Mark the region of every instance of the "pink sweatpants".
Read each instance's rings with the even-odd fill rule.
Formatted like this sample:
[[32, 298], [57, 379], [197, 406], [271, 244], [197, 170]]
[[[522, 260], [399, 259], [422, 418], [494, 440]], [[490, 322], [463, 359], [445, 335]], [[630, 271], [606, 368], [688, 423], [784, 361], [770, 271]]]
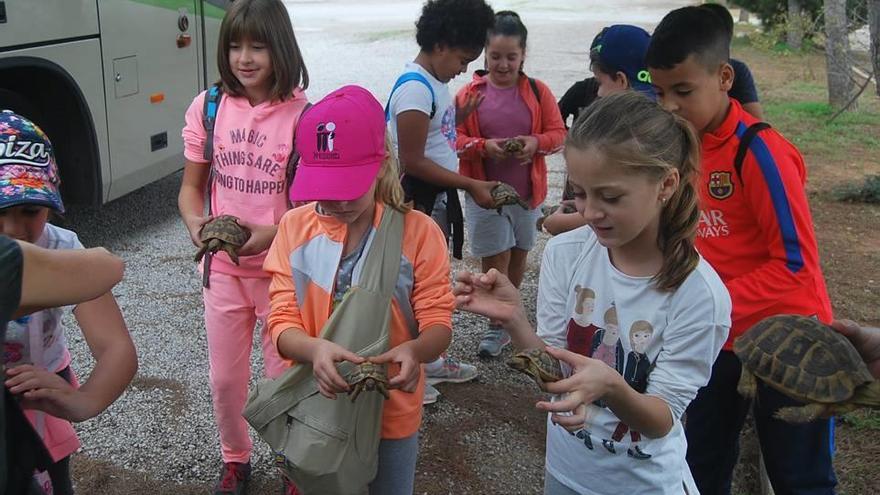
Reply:
[[215, 416], [218, 425], [223, 462], [248, 462], [252, 448], [247, 424], [242, 414], [247, 397], [251, 373], [250, 360], [255, 325], [258, 319], [262, 324], [261, 339], [266, 376], [274, 379], [285, 370], [286, 366], [273, 346], [265, 321], [269, 311], [269, 297], [268, 293], [270, 278], [243, 278], [212, 271], [209, 289], [204, 289], [203, 294], [210, 369], [209, 376]]

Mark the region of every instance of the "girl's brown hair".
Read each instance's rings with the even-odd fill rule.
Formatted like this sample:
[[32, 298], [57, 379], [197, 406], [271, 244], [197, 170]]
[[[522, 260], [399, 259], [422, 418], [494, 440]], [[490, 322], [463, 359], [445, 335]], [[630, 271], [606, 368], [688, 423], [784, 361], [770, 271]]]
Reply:
[[229, 52], [231, 44], [245, 40], [267, 44], [273, 71], [271, 87], [269, 93], [270, 100], [281, 101], [291, 97], [296, 87], [308, 88], [309, 76], [291, 24], [289, 14], [280, 0], [237, 0], [230, 5], [221, 25], [217, 52], [218, 67], [224, 92], [234, 96], [244, 96], [244, 87], [235, 76], [229, 64]]
[[635, 173], [646, 174], [656, 181], [661, 181], [675, 168], [681, 177], [679, 187], [665, 203], [660, 216], [658, 246], [663, 256], [663, 265], [652, 281], [659, 290], [670, 291], [679, 287], [698, 264], [699, 256], [694, 246], [694, 239], [699, 219], [697, 184], [700, 159], [700, 144], [692, 128], [685, 120], [661, 108], [657, 103], [634, 91], [625, 92], [596, 100], [576, 121], [568, 133], [565, 145], [582, 150], [597, 150], [607, 159], [607, 163], [623, 167]]
[[400, 175], [398, 162], [394, 151], [390, 133], [386, 130], [385, 137], [385, 158], [378, 173], [378, 180], [375, 192], [375, 200], [382, 203], [403, 213], [408, 213], [411, 209], [411, 204], [404, 201], [404, 192], [400, 182], [399, 175]]

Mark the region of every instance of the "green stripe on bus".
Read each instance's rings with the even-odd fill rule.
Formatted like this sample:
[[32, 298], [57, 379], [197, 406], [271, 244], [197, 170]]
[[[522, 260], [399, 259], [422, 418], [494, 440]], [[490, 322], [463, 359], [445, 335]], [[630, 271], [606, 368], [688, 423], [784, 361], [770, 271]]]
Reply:
[[[130, 0], [134, 2], [166, 9], [177, 11], [182, 8], [192, 9], [193, 5], [193, 0]], [[209, 3], [204, 3], [204, 10], [207, 17], [222, 19], [225, 14], [225, 10]]]

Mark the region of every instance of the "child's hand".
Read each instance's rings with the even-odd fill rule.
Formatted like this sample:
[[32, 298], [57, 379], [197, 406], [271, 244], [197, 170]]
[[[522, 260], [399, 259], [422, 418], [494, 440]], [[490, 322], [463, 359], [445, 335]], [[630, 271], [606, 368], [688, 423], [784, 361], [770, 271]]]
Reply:
[[192, 216], [184, 217], [183, 220], [193, 243], [198, 248], [202, 248], [202, 243], [200, 239], [200, 232], [204, 224], [212, 220], [214, 216], [208, 215], [210, 216]]
[[835, 330], [849, 339], [862, 357], [872, 375], [876, 378], [880, 379], [880, 329], [860, 326], [855, 322], [851, 320], [833, 320], [830, 326]]
[[337, 393], [349, 392], [350, 387], [344, 378], [339, 373], [335, 363], [347, 361], [357, 364], [363, 363], [365, 359], [337, 344], [327, 340], [320, 340], [315, 349], [312, 361], [313, 371], [320, 393], [329, 399], [335, 399]]
[[497, 181], [487, 181], [473, 180], [470, 187], [467, 192], [469, 193], [476, 204], [481, 207], [487, 209], [496, 209], [495, 201], [491, 193], [493, 188], [501, 183]]
[[519, 291], [505, 275], [493, 268], [487, 274], [466, 272], [456, 272], [453, 293], [456, 298], [456, 306], [460, 309], [485, 316], [506, 326], [510, 322], [518, 318], [526, 318]]
[[[545, 384], [545, 390], [550, 393], [559, 395], [568, 394], [565, 398], [555, 402], [541, 401], [536, 404], [537, 408], [553, 413], [570, 412], [576, 415], [584, 413], [582, 407], [604, 397], [610, 392], [617, 381], [621, 379], [621, 375], [603, 362], [566, 350], [547, 346], [546, 351], [552, 356], [570, 365], [573, 371], [572, 376], [559, 381]], [[566, 419], [573, 417], [553, 414], [551, 420], [567, 428], [574, 420]], [[583, 426], [583, 419], [579, 425]]]
[[239, 256], [249, 256], [259, 254], [267, 250], [271, 245], [277, 232], [277, 226], [273, 225], [264, 225], [256, 224], [240, 220], [238, 224], [250, 231], [251, 235], [247, 242], [236, 251]]
[[484, 148], [486, 155], [490, 158], [494, 160], [502, 160], [507, 157], [507, 153], [501, 146], [506, 139], [486, 139], [484, 143]]
[[400, 369], [397, 375], [390, 379], [389, 384], [389, 388], [394, 389], [399, 389], [405, 392], [410, 393], [414, 392], [418, 385], [421, 370], [419, 361], [416, 356], [413, 346], [413, 341], [407, 341], [380, 355], [369, 358], [369, 361], [377, 364], [396, 363], [400, 364]]
[[462, 123], [481, 103], [484, 99], [485, 95], [473, 91], [472, 93], [468, 94], [464, 103], [462, 106], [456, 108], [456, 124]]
[[80, 422], [95, 416], [99, 411], [86, 393], [80, 391], [74, 387], [63, 378], [47, 370], [30, 365], [21, 365], [7, 370], [8, 378], [5, 384], [13, 394], [20, 395], [22, 408], [39, 410], [56, 417], [75, 422]]
[[523, 149], [518, 153], [513, 156], [524, 165], [528, 165], [532, 160], [538, 148], [538, 141], [537, 137], [530, 135], [524, 136], [516, 136], [515, 139], [522, 141], [524, 145]]

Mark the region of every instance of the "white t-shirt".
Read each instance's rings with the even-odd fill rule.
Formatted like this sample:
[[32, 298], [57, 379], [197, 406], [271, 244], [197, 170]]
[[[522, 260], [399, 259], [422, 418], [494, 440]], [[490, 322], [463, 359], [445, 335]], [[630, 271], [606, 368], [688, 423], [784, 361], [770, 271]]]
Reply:
[[[424, 76], [433, 88], [436, 111], [430, 122], [425, 145], [424, 156], [450, 171], [458, 171], [458, 160], [455, 149], [456, 133], [455, 106], [447, 84], [438, 80], [422, 67], [414, 62], [409, 62], [402, 73], [417, 72]], [[419, 81], [408, 81], [401, 85], [391, 96], [389, 107], [390, 118], [390, 130], [395, 150], [398, 150], [397, 123], [396, 116], [403, 112], [414, 110], [420, 111], [430, 116], [432, 99], [431, 94], [427, 87]]]
[[538, 335], [548, 344], [600, 359], [618, 370], [636, 390], [661, 398], [669, 405], [674, 421], [672, 430], [662, 438], [650, 439], [630, 430], [608, 409], [595, 404], [589, 405], [584, 432], [574, 435], [548, 421], [546, 468], [558, 481], [581, 494], [681, 494], [685, 485], [690, 493], [697, 493], [685, 459], [686, 441], [680, 418], [698, 390], [708, 382], [712, 365], [727, 337], [731, 323], [731, 303], [727, 290], [713, 269], [701, 258], [697, 267], [675, 292], [662, 292], [655, 289], [650, 277], [633, 277], [623, 274], [611, 264], [607, 249], [600, 245], [590, 227], [583, 227], [555, 237], [549, 241], [544, 252], [540, 274], [537, 309]]
[[[70, 364], [71, 360], [61, 322], [64, 308], [49, 308], [9, 322], [3, 351], [6, 357], [6, 365], [10, 367], [25, 364], [31, 364], [55, 372], [61, 371]], [[45, 249], [84, 249], [74, 232], [47, 223], [41, 236], [35, 244]]]

